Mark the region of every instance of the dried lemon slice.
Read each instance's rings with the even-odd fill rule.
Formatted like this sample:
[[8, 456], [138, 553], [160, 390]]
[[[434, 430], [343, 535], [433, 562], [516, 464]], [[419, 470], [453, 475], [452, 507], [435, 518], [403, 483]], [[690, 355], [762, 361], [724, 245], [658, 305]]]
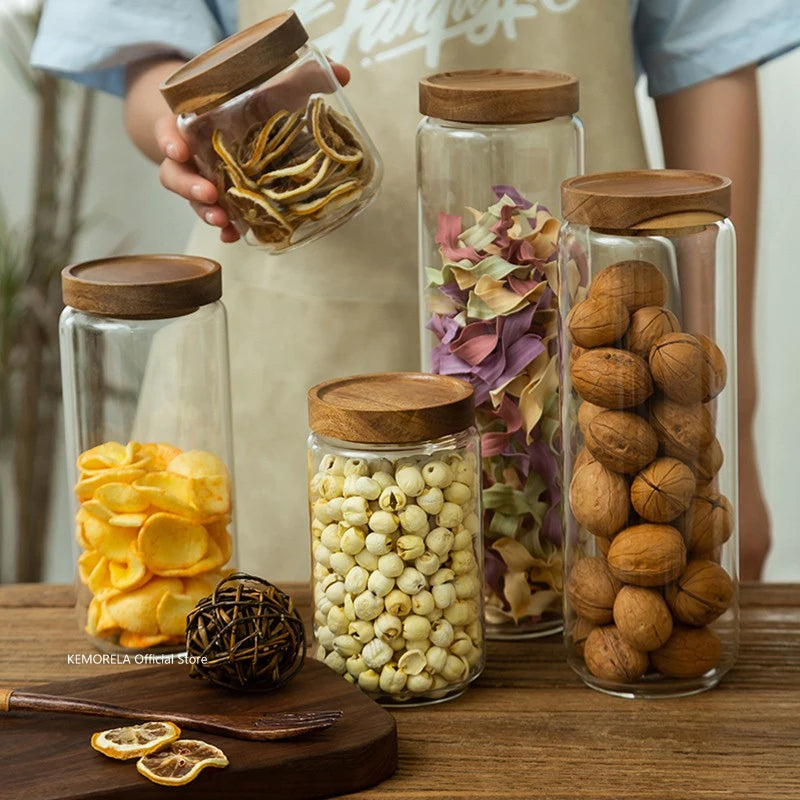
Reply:
[[352, 179], [340, 184], [332, 189], [325, 195], [309, 201], [296, 203], [291, 206], [291, 211], [300, 216], [316, 214], [337, 198], [341, 201], [348, 202], [352, 199], [351, 196], [360, 189], [360, 182], [354, 179]]
[[223, 751], [216, 747], [200, 740], [180, 739], [168, 744], [157, 752], [144, 756], [137, 761], [137, 770], [150, 780], [158, 784], [171, 786], [184, 785], [192, 781], [206, 767], [226, 767], [229, 762]]
[[261, 127], [257, 125], [250, 129], [244, 138], [238, 152], [239, 161], [243, 170], [249, 174], [254, 169], [264, 154], [271, 137], [275, 134], [278, 124], [289, 117], [288, 111], [282, 109], [275, 114]]
[[291, 226], [276, 208], [264, 197], [259, 192], [233, 187], [228, 190], [227, 194], [233, 203], [240, 212], [245, 222], [252, 226], [276, 226], [290, 232]]
[[238, 163], [228, 150], [222, 138], [222, 134], [220, 130], [215, 130], [212, 136], [212, 146], [222, 162], [224, 169], [234, 186], [246, 188], [254, 188], [255, 185], [245, 174]]
[[95, 733], [91, 736], [91, 746], [96, 750], [111, 758], [125, 760], [145, 756], [178, 739], [181, 733], [180, 729], [172, 722], [164, 721], [153, 721], [138, 725], [116, 728]]
[[343, 121], [342, 117], [329, 114], [327, 107], [319, 96], [312, 101], [310, 114], [312, 133], [321, 150], [333, 160], [343, 163], [354, 163], [360, 161], [364, 156], [357, 140], [350, 129]]
[[290, 178], [280, 178], [270, 187], [260, 185], [261, 192], [270, 199], [278, 201], [284, 201], [293, 198], [299, 198], [309, 193], [323, 181], [331, 161], [330, 157], [326, 155], [322, 159], [317, 172], [304, 183], [299, 184]]

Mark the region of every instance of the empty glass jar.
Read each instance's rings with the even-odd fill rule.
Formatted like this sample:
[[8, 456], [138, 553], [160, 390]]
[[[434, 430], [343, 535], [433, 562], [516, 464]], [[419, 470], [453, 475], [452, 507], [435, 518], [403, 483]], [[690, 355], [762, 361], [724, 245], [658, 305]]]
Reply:
[[571, 75], [546, 71], [472, 70], [430, 76], [419, 83], [420, 110], [425, 116], [417, 130], [417, 156], [421, 286], [422, 360], [425, 369], [469, 380], [475, 391], [478, 429], [482, 436], [487, 630], [491, 638], [518, 638], [550, 634], [561, 629], [562, 570], [559, 465], [557, 343], [557, 216], [561, 181], [583, 171], [583, 132], [578, 117], [578, 81]]
[[185, 646], [186, 616], [200, 598], [209, 594], [230, 567], [234, 548], [232, 520], [232, 451], [227, 332], [219, 264], [206, 259], [183, 256], [142, 255], [120, 257], [71, 265], [61, 273], [65, 307], [60, 322], [60, 336], [67, 464], [74, 509], [77, 568], [77, 607], [79, 623], [95, 646], [110, 652], [182, 650]]
[[309, 492], [313, 566], [314, 630], [318, 659], [381, 703], [413, 705], [457, 697], [482, 671], [485, 659], [483, 616], [479, 473], [479, 441], [474, 425], [473, 393], [468, 384], [453, 378], [415, 373], [395, 373], [350, 377], [321, 384], [309, 390]]
[[326, 234], [369, 204], [381, 183], [382, 165], [372, 142], [349, 103], [327, 59], [308, 40], [308, 34], [292, 10], [274, 16], [229, 37], [184, 65], [161, 85], [162, 94], [178, 117], [178, 124], [190, 145], [200, 172], [218, 187], [219, 201], [246, 242], [277, 254]]
[[714, 686], [733, 664], [738, 648], [737, 549], [736, 292], [735, 235], [730, 220], [730, 180], [720, 176], [680, 171], [642, 171], [584, 176], [563, 182], [562, 208], [566, 221], [560, 235], [562, 384], [566, 545], [565, 638], [569, 663], [591, 688], [635, 698], [690, 694]]

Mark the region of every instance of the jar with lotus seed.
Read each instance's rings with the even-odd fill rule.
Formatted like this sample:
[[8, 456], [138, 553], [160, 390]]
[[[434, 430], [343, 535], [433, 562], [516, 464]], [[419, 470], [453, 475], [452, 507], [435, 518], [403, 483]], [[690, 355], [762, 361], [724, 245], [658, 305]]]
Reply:
[[481, 69], [442, 73], [423, 78], [419, 85], [419, 109], [424, 116], [417, 130], [417, 168], [421, 283], [422, 363], [427, 371], [465, 378], [475, 389], [477, 427], [482, 436], [486, 617], [488, 638], [517, 639], [559, 633], [562, 627], [562, 550], [557, 328], [557, 267], [558, 203], [561, 180], [583, 172], [583, 129], [578, 116], [578, 80], [572, 75], [543, 70]]
[[485, 662], [479, 440], [474, 424], [473, 389], [460, 379], [417, 373], [391, 373], [350, 377], [322, 383], [309, 390], [309, 495], [316, 657], [380, 703], [414, 705], [458, 697], [481, 672]]
[[627, 697], [680, 696], [714, 687], [735, 662], [739, 639], [738, 594], [735, 235], [729, 218], [731, 181], [721, 176], [685, 171], [662, 170], [590, 175], [562, 183], [562, 213], [567, 221], [560, 232], [562, 392], [562, 420], [565, 486], [565, 641], [570, 665], [591, 688]]

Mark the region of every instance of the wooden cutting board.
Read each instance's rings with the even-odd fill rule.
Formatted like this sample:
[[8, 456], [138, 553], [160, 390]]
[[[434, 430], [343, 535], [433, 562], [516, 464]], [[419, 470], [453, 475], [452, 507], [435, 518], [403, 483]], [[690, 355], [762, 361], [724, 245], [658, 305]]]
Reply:
[[207, 768], [194, 781], [180, 788], [155, 785], [137, 772], [134, 761], [114, 761], [90, 748], [91, 733], [129, 723], [106, 718], [62, 714], [18, 713], [0, 714], [0, 797], [4, 800], [144, 800], [183, 797], [195, 800], [281, 800], [329, 797], [369, 787], [392, 775], [398, 762], [395, 718], [317, 660], [307, 659], [300, 673], [284, 687], [274, 692], [241, 694], [215, 688], [205, 682], [188, 678], [188, 665], [158, 665], [143, 669], [35, 686], [37, 692], [72, 696], [139, 708], [202, 712], [342, 710], [344, 715], [329, 729], [292, 740], [276, 742], [252, 742], [184, 729], [183, 737], [202, 739], [223, 749], [231, 763], [224, 769]]

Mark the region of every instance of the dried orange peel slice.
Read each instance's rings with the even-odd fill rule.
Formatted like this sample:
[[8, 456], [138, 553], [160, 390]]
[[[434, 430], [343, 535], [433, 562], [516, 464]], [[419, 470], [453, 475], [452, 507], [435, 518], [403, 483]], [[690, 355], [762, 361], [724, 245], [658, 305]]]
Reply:
[[136, 765], [139, 772], [153, 782], [168, 786], [178, 786], [187, 784], [196, 778], [202, 770], [208, 767], [224, 768], [230, 763], [222, 750], [203, 741], [188, 739], [177, 739], [156, 752], [141, 757]]
[[137, 725], [117, 728], [94, 733], [91, 738], [91, 744], [92, 748], [113, 759], [126, 760], [146, 756], [179, 739], [181, 731], [174, 723], [166, 721], [153, 721]]
[[311, 110], [311, 123], [313, 135], [320, 149], [332, 159], [341, 163], [356, 163], [363, 158], [363, 151], [358, 145], [358, 141], [341, 116], [334, 117], [319, 96], [312, 101]]

